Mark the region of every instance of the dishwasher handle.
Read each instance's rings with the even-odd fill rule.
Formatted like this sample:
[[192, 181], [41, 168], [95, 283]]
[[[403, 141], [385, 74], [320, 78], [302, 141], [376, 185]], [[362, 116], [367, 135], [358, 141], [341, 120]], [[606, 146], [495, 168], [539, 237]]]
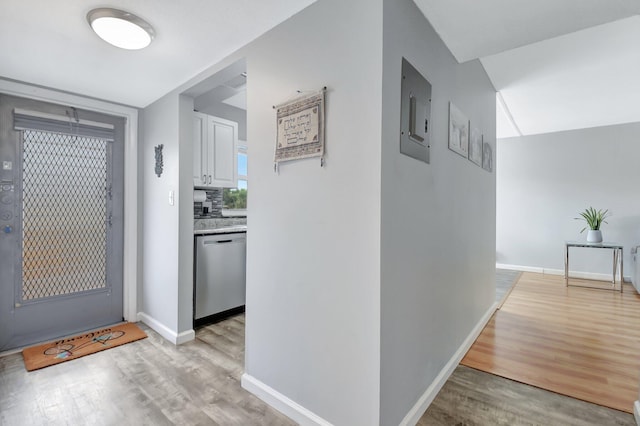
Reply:
[[227, 240], [212, 240], [204, 241], [203, 244], [204, 245], [218, 244], [229, 243], [233, 242], [235, 240], [229, 239]]

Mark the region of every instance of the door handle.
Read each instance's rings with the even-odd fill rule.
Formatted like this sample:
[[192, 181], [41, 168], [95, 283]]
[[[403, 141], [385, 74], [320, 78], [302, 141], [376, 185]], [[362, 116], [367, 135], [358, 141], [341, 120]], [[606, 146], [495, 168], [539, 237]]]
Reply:
[[[421, 118], [417, 116], [418, 112], [418, 108], [417, 101], [416, 97], [410, 95], [409, 116], [409, 136], [413, 139], [418, 142], [423, 142], [425, 138], [418, 134], [416, 128], [418, 126], [419, 118]], [[427, 125], [425, 120], [425, 134], [427, 130]]]
[[202, 180], [203, 184], [206, 184], [207, 180], [206, 173], [204, 176], [203, 174]]
[[208, 180], [208, 184], [211, 184], [212, 183], [212, 179], [210, 174]]

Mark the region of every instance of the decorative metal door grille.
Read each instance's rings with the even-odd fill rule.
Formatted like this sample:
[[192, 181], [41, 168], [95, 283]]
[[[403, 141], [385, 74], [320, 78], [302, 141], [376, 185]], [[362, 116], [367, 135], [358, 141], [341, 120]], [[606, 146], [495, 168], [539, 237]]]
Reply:
[[24, 130], [23, 135], [23, 195], [22, 300], [27, 301], [105, 288], [107, 284], [106, 278], [107, 186], [108, 175], [107, 168], [108, 142], [102, 139], [31, 130]]

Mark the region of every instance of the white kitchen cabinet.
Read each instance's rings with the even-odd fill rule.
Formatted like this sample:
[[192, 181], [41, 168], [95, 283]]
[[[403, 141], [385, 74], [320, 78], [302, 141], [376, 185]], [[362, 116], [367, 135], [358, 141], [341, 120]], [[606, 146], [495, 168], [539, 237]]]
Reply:
[[194, 188], [237, 187], [237, 154], [238, 128], [237, 123], [217, 117], [210, 116], [202, 113], [194, 112], [193, 123], [194, 128], [193, 153], [193, 172]]
[[207, 178], [206, 168], [203, 163], [206, 162], [206, 151], [203, 150], [207, 144], [202, 141], [206, 141], [207, 123], [207, 115], [195, 112], [194, 111], [193, 120], [193, 181], [194, 187], [202, 187], [206, 186]]

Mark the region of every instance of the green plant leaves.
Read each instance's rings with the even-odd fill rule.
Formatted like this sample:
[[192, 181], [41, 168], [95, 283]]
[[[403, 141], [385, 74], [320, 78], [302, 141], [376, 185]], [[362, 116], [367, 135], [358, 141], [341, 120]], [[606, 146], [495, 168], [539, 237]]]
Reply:
[[573, 219], [579, 220], [583, 220], [587, 223], [587, 227], [584, 228], [580, 231], [581, 233], [588, 228], [592, 230], [599, 230], [601, 225], [604, 223], [609, 223], [604, 220], [612, 214], [606, 208], [605, 210], [599, 209], [597, 210], [592, 207], [590, 207], [579, 213], [581, 217]]

